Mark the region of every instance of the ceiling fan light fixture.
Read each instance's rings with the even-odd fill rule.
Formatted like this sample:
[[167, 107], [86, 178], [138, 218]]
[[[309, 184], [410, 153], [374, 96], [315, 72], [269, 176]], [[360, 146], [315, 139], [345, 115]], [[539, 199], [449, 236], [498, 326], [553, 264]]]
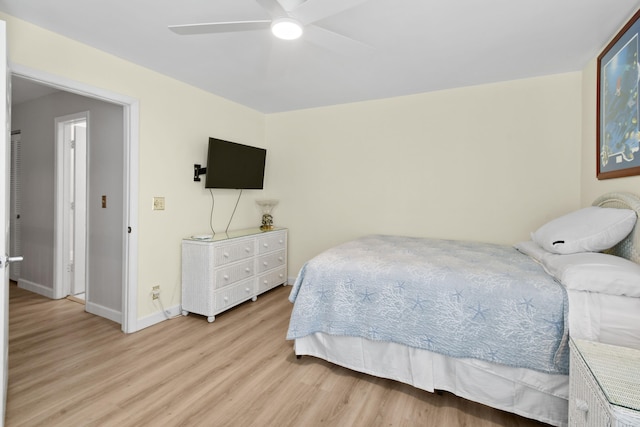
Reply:
[[280, 18], [273, 21], [271, 25], [271, 30], [274, 35], [278, 38], [285, 40], [293, 40], [297, 39], [302, 36], [303, 32], [303, 28], [301, 24], [297, 21], [293, 19], [289, 18]]

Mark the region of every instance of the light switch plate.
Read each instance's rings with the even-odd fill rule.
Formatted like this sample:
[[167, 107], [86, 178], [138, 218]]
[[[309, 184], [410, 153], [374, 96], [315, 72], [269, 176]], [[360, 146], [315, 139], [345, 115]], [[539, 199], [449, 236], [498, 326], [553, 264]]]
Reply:
[[165, 210], [165, 198], [163, 197], [153, 197], [153, 202], [152, 209], [155, 210]]

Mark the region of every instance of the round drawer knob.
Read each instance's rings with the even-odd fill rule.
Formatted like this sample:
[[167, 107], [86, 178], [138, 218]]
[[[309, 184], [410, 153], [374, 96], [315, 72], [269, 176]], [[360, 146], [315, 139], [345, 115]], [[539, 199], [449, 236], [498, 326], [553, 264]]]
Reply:
[[251, 271], [250, 268], [247, 267], [245, 270], [245, 272], [249, 273]]
[[281, 263], [283, 261], [283, 257], [279, 257], [278, 259]]
[[245, 252], [250, 253], [251, 251], [249, 247], [246, 247], [245, 250]]
[[228, 280], [229, 278], [229, 276], [225, 274], [224, 277], [223, 275], [224, 280]]
[[284, 243], [283, 240], [279, 240], [279, 243], [282, 244]]
[[278, 275], [280, 276], [278, 277], [283, 278], [284, 275], [282, 273]]
[[263, 263], [264, 266], [268, 266], [268, 262], [266, 261], [264, 262]]
[[263, 246], [266, 248], [268, 248], [269, 244], [268, 246], [268, 243], [264, 243]]
[[226, 297], [223, 298], [226, 303], [228, 301], [228, 297], [224, 296]]
[[245, 292], [249, 293], [251, 291], [249, 290], [251, 289], [247, 288], [246, 287]]
[[226, 253], [226, 252], [222, 255], [226, 258], [230, 257], [229, 256], [229, 253]]
[[266, 286], [268, 284], [268, 280], [264, 280], [263, 282]]

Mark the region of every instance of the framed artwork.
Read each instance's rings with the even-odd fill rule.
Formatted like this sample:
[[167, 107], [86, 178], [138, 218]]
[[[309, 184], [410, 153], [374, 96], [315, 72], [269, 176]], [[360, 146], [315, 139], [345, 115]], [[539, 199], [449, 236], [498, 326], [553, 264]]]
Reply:
[[609, 44], [598, 57], [597, 82], [597, 129], [596, 144], [597, 179], [604, 179], [640, 175], [640, 121], [639, 90], [640, 70], [639, 57], [640, 35], [640, 9]]

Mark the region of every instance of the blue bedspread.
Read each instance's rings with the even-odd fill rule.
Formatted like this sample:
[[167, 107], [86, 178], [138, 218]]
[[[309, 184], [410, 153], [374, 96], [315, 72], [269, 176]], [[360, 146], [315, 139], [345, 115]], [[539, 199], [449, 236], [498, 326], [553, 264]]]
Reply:
[[318, 332], [334, 335], [362, 337], [370, 340], [393, 342], [427, 350], [458, 358], [474, 358], [510, 366], [527, 368], [549, 373], [568, 374], [568, 302], [565, 289], [543, 270], [536, 262], [509, 246], [481, 243], [376, 235], [358, 239], [333, 248], [308, 261], [300, 271], [289, 298], [294, 304], [287, 339], [296, 339]]

